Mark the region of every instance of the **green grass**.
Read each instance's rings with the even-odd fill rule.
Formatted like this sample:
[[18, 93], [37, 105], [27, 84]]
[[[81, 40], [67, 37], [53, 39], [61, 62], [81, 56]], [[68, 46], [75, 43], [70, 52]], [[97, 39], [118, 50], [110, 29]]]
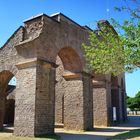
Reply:
[[0, 136], [0, 140], [60, 140], [60, 136], [54, 135], [50, 135], [39, 137], [34, 138], [26, 137], [18, 137], [10, 135], [11, 136]]
[[127, 132], [120, 134], [117, 135], [106, 139], [109, 140], [124, 140], [132, 138], [140, 137], [140, 129], [134, 129], [136, 130], [131, 130]]

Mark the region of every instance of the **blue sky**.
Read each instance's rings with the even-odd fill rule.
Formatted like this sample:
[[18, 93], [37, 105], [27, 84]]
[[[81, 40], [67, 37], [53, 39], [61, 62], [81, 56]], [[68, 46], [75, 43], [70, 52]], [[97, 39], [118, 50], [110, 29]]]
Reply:
[[[82, 25], [87, 25], [91, 27], [91, 28], [95, 28], [96, 26], [96, 21], [104, 19], [108, 19], [112, 17], [120, 21], [122, 21], [127, 18], [129, 16], [125, 13], [119, 13], [114, 11], [114, 6], [120, 6], [124, 4], [123, 0], [1, 0], [0, 3], [0, 45], [1, 47], [10, 36], [19, 26], [23, 24], [22, 22], [32, 16], [36, 15], [40, 13], [45, 13], [49, 15], [50, 15], [57, 12], [61, 12], [75, 21]], [[140, 81], [139, 74], [140, 76], [140, 71], [137, 71], [132, 74], [126, 74], [126, 78], [127, 92], [129, 96], [134, 96], [135, 93], [140, 90], [140, 86], [139, 85]], [[131, 3], [127, 3], [130, 4], [131, 6]]]

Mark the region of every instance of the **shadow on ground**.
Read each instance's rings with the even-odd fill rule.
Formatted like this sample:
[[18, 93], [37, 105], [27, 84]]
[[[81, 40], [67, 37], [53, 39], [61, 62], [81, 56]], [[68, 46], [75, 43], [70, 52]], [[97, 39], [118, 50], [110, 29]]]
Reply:
[[[57, 135], [61, 136], [61, 139], [64, 140], [91, 140], [95, 139], [96, 140], [106, 140], [106, 139], [119, 134], [130, 131], [133, 133], [133, 130], [136, 129], [140, 129], [140, 116], [128, 116], [128, 120], [127, 122], [114, 127], [102, 128], [95, 128], [91, 131], [84, 132], [80, 134], [79, 132], [79, 134], [72, 132], [74, 133], [66, 132], [57, 132]], [[133, 137], [132, 135], [131, 138]]]
[[[122, 124], [119, 125], [114, 127], [100, 128], [95, 128], [91, 131], [81, 132], [69, 131], [65, 131], [65, 130], [61, 128], [62, 129], [56, 129], [56, 135], [58, 135], [58, 139], [65, 140], [94, 140], [92, 139], [97, 140], [105, 140], [112, 136], [113, 136], [132, 130], [132, 134], [134, 129], [140, 129], [140, 116], [128, 116], [128, 121], [126, 123]], [[3, 134], [4, 133], [13, 133], [13, 128], [9, 127], [5, 127]], [[0, 134], [2, 134], [1, 132]]]
[[139, 127], [140, 129], [140, 116], [128, 116], [128, 121], [125, 123], [118, 125], [118, 127]]
[[105, 139], [110, 137], [108, 136], [101, 136], [90, 134], [79, 134], [65, 133], [57, 133], [61, 138], [61, 140], [105, 140]]

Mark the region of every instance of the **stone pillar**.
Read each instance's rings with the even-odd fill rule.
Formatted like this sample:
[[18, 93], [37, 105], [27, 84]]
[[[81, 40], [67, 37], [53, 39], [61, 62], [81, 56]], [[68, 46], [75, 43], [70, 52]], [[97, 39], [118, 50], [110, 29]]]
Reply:
[[35, 136], [53, 133], [54, 131], [54, 98], [55, 88], [54, 84], [55, 80], [55, 70], [51, 64], [46, 62], [42, 60], [33, 60], [33, 61], [22, 63], [17, 65], [17, 66], [19, 70], [17, 74], [17, 85], [16, 92], [15, 113], [15, 121], [14, 134], [18, 136]]
[[40, 61], [38, 64], [37, 69], [36, 94], [36, 100], [35, 117], [35, 135], [38, 136], [38, 135], [53, 134], [54, 132], [55, 114], [55, 71], [56, 65], [51, 63], [48, 63], [44, 61]]
[[74, 130], [87, 130], [92, 129], [93, 119], [93, 108], [92, 91], [91, 76], [87, 75], [89, 74], [85, 74], [81, 73], [83, 74], [68, 75], [64, 75], [64, 77], [67, 81], [66, 82], [67, 86], [65, 87], [64, 102], [64, 127], [65, 129]]
[[92, 125], [97, 126], [109, 126], [110, 124], [110, 93], [108, 89], [108, 85], [106, 84], [109, 84], [105, 81], [97, 81], [93, 80], [93, 102], [94, 118], [94, 124]]

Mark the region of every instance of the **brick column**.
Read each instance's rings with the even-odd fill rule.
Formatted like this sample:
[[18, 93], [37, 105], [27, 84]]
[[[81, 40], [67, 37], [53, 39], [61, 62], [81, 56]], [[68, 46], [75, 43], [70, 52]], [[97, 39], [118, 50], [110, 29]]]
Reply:
[[35, 136], [53, 133], [54, 131], [54, 92], [55, 92], [54, 88], [55, 74], [55, 70], [51, 64], [46, 62], [42, 60], [32, 60], [32, 61], [19, 64], [17, 66], [19, 70], [17, 76], [16, 100], [15, 105], [15, 121], [14, 134], [18, 136]]
[[94, 124], [92, 125], [99, 126], [107, 126], [111, 125], [110, 122], [110, 107], [111, 109], [110, 104], [111, 100], [110, 98], [109, 83], [106, 81], [97, 81], [93, 80], [93, 103], [94, 119]]
[[58, 67], [54, 64], [45, 62], [46, 61], [39, 61], [37, 68], [36, 91], [36, 100], [35, 117], [35, 135], [38, 136], [38, 135], [53, 134], [54, 132], [55, 114], [55, 68]]
[[92, 93], [92, 89], [91, 78], [89, 75], [85, 74], [81, 73], [83, 74], [68, 75], [64, 75], [64, 78], [67, 80], [66, 83], [64, 98], [64, 127], [65, 129], [74, 130], [87, 130], [92, 128], [93, 120], [93, 108]]

